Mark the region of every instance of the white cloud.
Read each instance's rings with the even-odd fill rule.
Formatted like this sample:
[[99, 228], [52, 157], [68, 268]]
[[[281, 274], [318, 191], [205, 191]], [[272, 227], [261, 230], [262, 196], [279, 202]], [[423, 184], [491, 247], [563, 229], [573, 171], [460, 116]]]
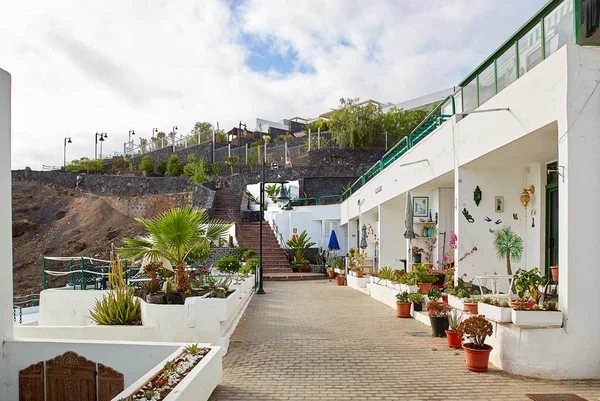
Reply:
[[[228, 2], [215, 0], [148, 1], [144, 2], [108, 0], [100, 2], [33, 0], [22, 2], [0, 1], [0, 66], [13, 76], [13, 168], [28, 166], [38, 170], [42, 164], [58, 165], [62, 163], [64, 136], [72, 136], [73, 144], [68, 147], [68, 159], [93, 155], [95, 131], [109, 132], [104, 152], [121, 151], [129, 129], [135, 129], [138, 136], [149, 137], [153, 126], [165, 131], [178, 124], [180, 133], [188, 132], [196, 121], [220, 122], [221, 127], [229, 128], [242, 120], [252, 128], [256, 117], [279, 119], [298, 115], [311, 117], [336, 106], [340, 97], [349, 96], [396, 102], [455, 85], [537, 10], [546, 0], [455, 0], [389, 1], [309, 0], [298, 1], [250, 0], [240, 4], [232, 11]], [[252, 71], [244, 62], [251, 52], [245, 45], [249, 40], [273, 47], [271, 51], [297, 55], [296, 69], [286, 76], [273, 71], [266, 74]]]

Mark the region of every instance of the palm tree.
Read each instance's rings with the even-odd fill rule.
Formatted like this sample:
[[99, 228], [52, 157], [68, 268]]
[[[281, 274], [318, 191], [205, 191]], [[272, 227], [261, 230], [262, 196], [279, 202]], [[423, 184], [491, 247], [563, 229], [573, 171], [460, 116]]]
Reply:
[[158, 261], [163, 257], [176, 266], [176, 291], [185, 291], [190, 288], [187, 276], [184, 269], [186, 258], [197, 253], [202, 248], [206, 248], [211, 240], [215, 242], [221, 239], [225, 239], [226, 233], [232, 224], [218, 220], [210, 220], [206, 210], [187, 207], [170, 210], [160, 214], [151, 219], [136, 219], [147, 231], [147, 235], [133, 238], [124, 238], [125, 247], [118, 250], [119, 258], [132, 258], [147, 257], [154, 261]]
[[522, 258], [524, 248], [522, 238], [515, 233], [510, 227], [504, 226], [503, 228], [495, 231], [493, 244], [496, 251], [496, 254], [499, 259], [506, 259], [507, 273], [508, 275], [512, 275], [511, 264], [511, 259], [516, 262], [519, 262]]

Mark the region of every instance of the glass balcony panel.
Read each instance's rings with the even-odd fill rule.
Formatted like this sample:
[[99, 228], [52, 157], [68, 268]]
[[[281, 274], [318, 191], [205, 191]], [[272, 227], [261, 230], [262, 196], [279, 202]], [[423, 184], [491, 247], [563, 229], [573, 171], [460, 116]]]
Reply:
[[498, 93], [504, 89], [516, 80], [517, 76], [516, 67], [516, 54], [515, 45], [514, 45], [497, 58], [497, 71]]
[[541, 26], [541, 22], [540, 22], [522, 37], [518, 40], [519, 56], [519, 78], [529, 71], [541, 62], [543, 58], [542, 55]]
[[495, 75], [494, 64], [492, 63], [483, 71], [479, 75], [479, 101], [480, 105], [484, 103], [496, 94]]
[[477, 92], [477, 83], [475, 78], [470, 83], [465, 86], [462, 91], [463, 93], [463, 100], [464, 112], [474, 111], [478, 107]]
[[573, 0], [565, 0], [544, 19], [545, 39], [545, 56], [546, 58], [566, 44], [574, 42], [573, 9]]

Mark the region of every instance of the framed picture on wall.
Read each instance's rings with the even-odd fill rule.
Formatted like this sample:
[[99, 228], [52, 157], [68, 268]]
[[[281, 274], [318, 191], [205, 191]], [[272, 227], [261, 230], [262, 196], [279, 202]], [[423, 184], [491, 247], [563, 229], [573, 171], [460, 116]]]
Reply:
[[413, 216], [416, 217], [428, 217], [428, 197], [414, 197], [413, 200]]
[[495, 199], [495, 212], [500, 213], [504, 212], [504, 197], [502, 196], [496, 196]]

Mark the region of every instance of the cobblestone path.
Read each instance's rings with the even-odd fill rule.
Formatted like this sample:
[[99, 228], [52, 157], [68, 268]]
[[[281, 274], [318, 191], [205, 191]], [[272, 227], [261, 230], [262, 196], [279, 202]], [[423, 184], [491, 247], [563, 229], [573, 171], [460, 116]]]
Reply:
[[473, 373], [465, 369], [463, 351], [448, 349], [445, 339], [430, 338], [430, 328], [412, 319], [396, 319], [394, 310], [362, 293], [351, 288], [336, 286], [334, 281], [320, 280], [303, 282], [266, 282], [266, 295], [255, 295], [232, 338], [228, 355], [224, 359], [223, 379], [213, 394], [211, 401], [240, 400], [464, 400], [491, 401], [528, 400], [524, 393], [575, 393], [589, 400], [600, 400], [600, 381], [551, 381], [513, 376], [493, 368], [488, 373]]

